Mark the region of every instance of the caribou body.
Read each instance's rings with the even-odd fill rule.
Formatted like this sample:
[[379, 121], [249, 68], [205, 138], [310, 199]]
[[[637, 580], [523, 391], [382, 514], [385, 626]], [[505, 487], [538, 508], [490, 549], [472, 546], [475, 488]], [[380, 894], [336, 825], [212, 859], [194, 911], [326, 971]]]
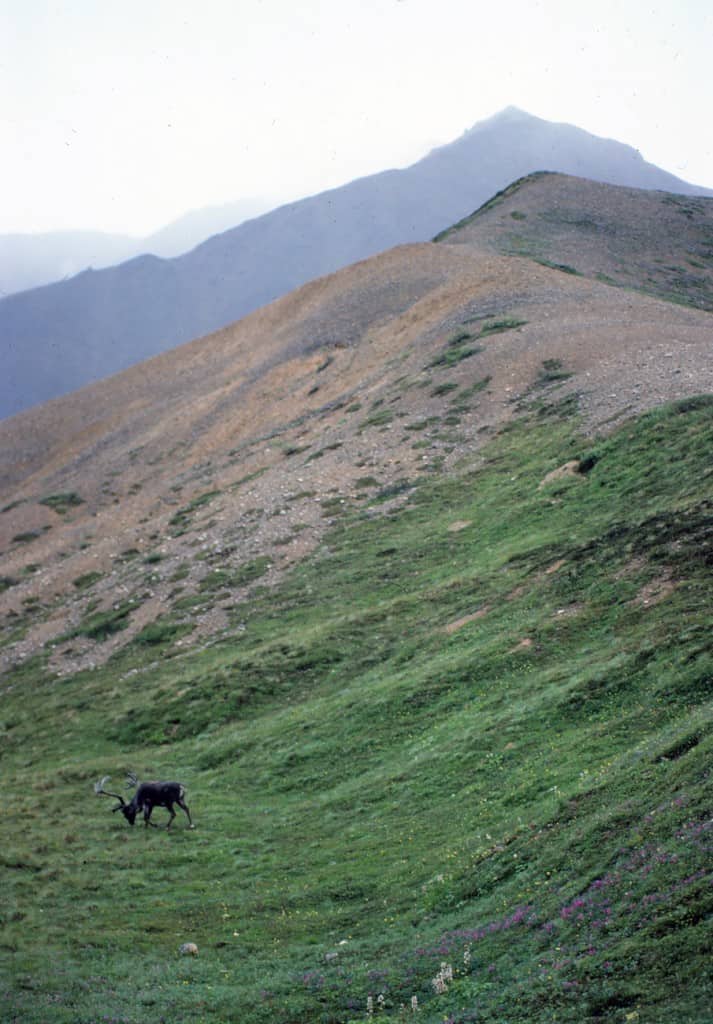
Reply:
[[139, 783], [135, 773], [127, 773], [128, 787], [136, 786], [136, 791], [131, 801], [127, 803], [120, 794], [110, 792], [104, 789], [105, 784], [111, 777], [105, 776], [94, 786], [95, 794], [111, 796], [120, 802], [113, 808], [113, 812], [120, 811], [132, 827], [139, 812], [143, 814], [145, 826], [159, 827], [150, 819], [154, 807], [165, 807], [171, 816], [165, 828], [169, 828], [176, 815], [173, 805], [178, 805], [187, 815], [190, 828], [194, 828], [188, 806], [184, 800], [185, 788], [181, 783], [156, 781]]

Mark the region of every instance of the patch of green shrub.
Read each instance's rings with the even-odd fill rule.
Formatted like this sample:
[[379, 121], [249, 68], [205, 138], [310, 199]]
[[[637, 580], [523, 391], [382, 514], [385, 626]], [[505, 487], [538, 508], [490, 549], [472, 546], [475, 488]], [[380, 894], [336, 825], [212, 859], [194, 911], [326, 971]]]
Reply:
[[24, 531], [14, 535], [12, 539], [13, 543], [24, 544], [28, 544], [42, 536], [43, 531], [39, 530], [30, 530], [28, 531]]
[[70, 509], [83, 504], [84, 500], [80, 495], [75, 492], [65, 492], [49, 495], [40, 499], [38, 503], [51, 508], [60, 514], [66, 513]]
[[192, 631], [193, 626], [183, 622], [178, 622], [162, 618], [148, 625], [135, 636], [133, 642], [138, 645], [155, 647], [171, 643]]
[[491, 382], [491, 376], [487, 376], [480, 379], [467, 387], [463, 388], [459, 393], [455, 401], [461, 402], [470, 398], [482, 391], [486, 389]]
[[449, 344], [447, 348], [427, 364], [427, 368], [444, 368], [448, 369], [453, 367], [464, 360], [483, 352], [482, 346], [466, 346], [463, 344]]
[[444, 382], [433, 389], [431, 393], [432, 397], [440, 397], [458, 388], [458, 384], [454, 382]]
[[370, 414], [360, 425], [359, 429], [362, 430], [372, 427], [376, 427], [387, 426], [393, 419], [393, 412], [389, 409], [380, 409]]
[[537, 384], [544, 385], [565, 380], [570, 378], [572, 374], [564, 370], [562, 363], [559, 359], [550, 358], [544, 359], [538, 372]]
[[331, 497], [322, 499], [320, 504], [323, 516], [331, 517], [343, 514], [347, 509], [346, 500], [338, 495]]
[[130, 616], [137, 606], [137, 601], [129, 600], [120, 603], [108, 610], [90, 613], [82, 621], [68, 636], [84, 636], [95, 641], [102, 642], [128, 626]]
[[[515, 317], [485, 318], [476, 334], [466, 329], [457, 330], [448, 340], [444, 350], [440, 353], [428, 364], [426, 368], [451, 368], [464, 360], [480, 353], [485, 349], [477, 342], [487, 337], [525, 325], [526, 321]], [[483, 317], [473, 317], [470, 322], [482, 321]]]
[[78, 590], [86, 590], [99, 580], [103, 578], [103, 574], [98, 571], [91, 571], [81, 575], [73, 580], [73, 586]]
[[486, 321], [481, 328], [478, 337], [482, 338], [509, 330], [515, 329], [526, 324], [528, 321], [515, 317], [503, 317]]
[[242, 587], [252, 583], [266, 573], [271, 564], [270, 556], [260, 556], [244, 563], [236, 569], [216, 569], [207, 574], [200, 582], [199, 586], [200, 592], [212, 591]]
[[569, 265], [555, 262], [544, 258], [534, 258], [537, 263], [548, 268], [557, 270], [564, 273], [577, 276], [582, 276], [580, 271]]
[[406, 493], [413, 489], [414, 485], [412, 482], [406, 479], [402, 479], [394, 482], [381, 489], [373, 498], [373, 503], [381, 503]]
[[178, 531], [178, 535], [186, 530], [192, 516], [195, 512], [208, 504], [221, 493], [217, 490], [212, 490], [201, 494], [190, 501], [187, 505], [176, 512], [169, 521], [169, 525]]
[[179, 582], [189, 577], [190, 573], [190, 565], [186, 562], [182, 562], [169, 577], [169, 582]]
[[181, 612], [193, 609], [199, 606], [205, 606], [207, 599], [204, 592], [199, 594], [190, 594], [177, 598], [173, 603], [172, 610]]
[[441, 421], [439, 416], [431, 416], [426, 419], [414, 422], [415, 423], [404, 425], [404, 430], [412, 432], [419, 432], [437, 424]]

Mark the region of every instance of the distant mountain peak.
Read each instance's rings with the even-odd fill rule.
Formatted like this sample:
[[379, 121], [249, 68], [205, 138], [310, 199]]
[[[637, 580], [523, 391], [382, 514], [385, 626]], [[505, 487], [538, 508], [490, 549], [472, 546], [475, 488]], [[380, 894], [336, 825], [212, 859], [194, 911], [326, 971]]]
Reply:
[[498, 120], [527, 119], [536, 120], [535, 116], [514, 105], [508, 105], [492, 117], [491, 120]]
[[481, 120], [473, 124], [471, 128], [467, 129], [464, 133], [466, 135], [482, 130], [483, 128], [500, 125], [507, 123], [524, 122], [535, 122], [541, 120], [535, 116], [514, 105], [509, 105], [487, 118]]

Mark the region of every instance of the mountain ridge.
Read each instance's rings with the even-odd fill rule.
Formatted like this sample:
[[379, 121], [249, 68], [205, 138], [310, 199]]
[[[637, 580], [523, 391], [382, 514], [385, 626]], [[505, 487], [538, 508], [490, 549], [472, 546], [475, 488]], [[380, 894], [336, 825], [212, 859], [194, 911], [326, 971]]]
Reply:
[[234, 227], [243, 221], [262, 214], [273, 205], [266, 201], [245, 199], [189, 211], [148, 235], [136, 236], [96, 231], [67, 230], [32, 233], [7, 232], [0, 235], [0, 297], [63, 281], [89, 269], [102, 269], [115, 266], [144, 254], [172, 258], [190, 250], [211, 236]]
[[[142, 520], [167, 525], [177, 512], [212, 490], [237, 497], [223, 499], [225, 516], [241, 522], [240, 492], [267, 512], [247, 547], [254, 557], [271, 556], [274, 581], [319, 544], [324, 531], [320, 507], [334, 487], [353, 494], [361, 476], [369, 476], [385, 489], [396, 479], [416, 481], [435, 463], [448, 472], [514, 416], [520, 406], [553, 389], [562, 401], [575, 400], [591, 432], [666, 402], [713, 389], [709, 312], [631, 290], [631, 273], [647, 274], [633, 249], [620, 282], [598, 280], [595, 260], [591, 277], [520, 254], [502, 252], [500, 228], [512, 224], [512, 210], [527, 209], [532, 231], [548, 244], [549, 219], [533, 216], [571, 193], [579, 207], [591, 196], [590, 215], [605, 216], [605, 202], [622, 231], [621, 244], [634, 244], [617, 205], [626, 197], [632, 223], [637, 222], [637, 201], [693, 224], [662, 196], [630, 192], [562, 176], [535, 176], [439, 242], [400, 246], [310, 282], [230, 326], [0, 424], [0, 481], [6, 513], [0, 517], [0, 534], [9, 578], [22, 579], [26, 561], [55, 563], [53, 570], [8, 591], [4, 600], [17, 612], [19, 600], [60, 589], [98, 564], [108, 573], [121, 548], [144, 550]], [[82, 505], [60, 520], [41, 499], [49, 494], [81, 494]], [[597, 243], [606, 252], [607, 233], [590, 234], [578, 215], [567, 227], [580, 235], [584, 253]], [[95, 534], [89, 554], [81, 549], [56, 562], [57, 551], [87, 530]], [[165, 569], [185, 559], [184, 540], [166, 541]], [[310, 527], [282, 546], [274, 542], [301, 519]], [[150, 608], [158, 616], [171, 588], [162, 586]], [[664, 216], [651, 219], [665, 240], [670, 229]], [[315, 496], [292, 499], [310, 478]], [[202, 543], [220, 544], [217, 524]], [[107, 657], [89, 644], [81, 658]], [[663, 252], [663, 243], [648, 237], [653, 252]], [[686, 253], [686, 235], [679, 235], [680, 255]], [[188, 582], [200, 586], [198, 566]], [[138, 619], [120, 642], [142, 626]], [[363, 460], [372, 464], [368, 474], [358, 468]], [[12, 541], [29, 532], [27, 545]]]
[[463, 220], [436, 236], [436, 241], [483, 246], [506, 255], [521, 255], [545, 265], [624, 287], [629, 287], [713, 312], [713, 201], [708, 197], [684, 196], [657, 191], [653, 193], [621, 186], [611, 186], [553, 172], [536, 172], [510, 184]]
[[[134, 266], [118, 267], [7, 298], [0, 303], [0, 341], [8, 368], [0, 395], [0, 415], [8, 416], [24, 408], [223, 326], [309, 280], [399, 243], [425, 240], [464, 216], [509, 182], [552, 161], [579, 174], [587, 163], [591, 177], [622, 177], [630, 181], [633, 150], [619, 143], [610, 143], [568, 126], [554, 126], [525, 114], [512, 123], [485, 122], [446, 147], [440, 147], [407, 169], [386, 171], [284, 206], [211, 239], [179, 258], [149, 265], [151, 272], [137, 277]], [[675, 185], [684, 192], [696, 189], [636, 159], [634, 163], [650, 187]], [[529, 143], [538, 140], [535, 152]]]

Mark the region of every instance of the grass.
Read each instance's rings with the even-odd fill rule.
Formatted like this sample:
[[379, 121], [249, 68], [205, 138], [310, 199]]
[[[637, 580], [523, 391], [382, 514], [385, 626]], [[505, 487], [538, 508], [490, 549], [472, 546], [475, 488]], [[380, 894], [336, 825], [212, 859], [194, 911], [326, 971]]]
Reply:
[[200, 584], [200, 592], [222, 591], [228, 588], [236, 588], [246, 586], [261, 577], [269, 568], [272, 560], [267, 556], [260, 556], [254, 559], [245, 562], [236, 568], [212, 570], [203, 577]]
[[[580, 433], [571, 403], [521, 415], [483, 449], [480, 469], [410, 483], [404, 506], [374, 518], [349, 508], [334, 523], [321, 550], [273, 589], [256, 591], [236, 632], [202, 649], [148, 661], [144, 645], [129, 643], [101, 668], [57, 681], [39, 653], [6, 675], [3, 697], [3, 925], [0, 996], [5, 1019], [32, 1023], [95, 1022], [364, 1022], [369, 999], [381, 1021], [460, 1022], [699, 1022], [708, 1019], [713, 992], [707, 972], [710, 851], [711, 518], [709, 453], [713, 442], [713, 400], [698, 398], [644, 416], [594, 444]], [[180, 777], [197, 829], [131, 829], [90, 792], [93, 780], [130, 769], [145, 777]], [[539, 490], [544, 475], [573, 458], [588, 466], [586, 474]], [[179, 957], [182, 942], [196, 942], [198, 957]]]
[[46, 496], [40, 499], [38, 503], [51, 508], [60, 514], [64, 514], [71, 508], [76, 507], [82, 504], [84, 499], [75, 492], [64, 492]]
[[455, 366], [462, 361], [480, 353], [483, 351], [482, 346], [468, 346], [461, 344], [447, 348], [427, 364], [427, 368], [442, 368], [449, 369]]
[[188, 505], [178, 510], [170, 520], [169, 524], [173, 529], [176, 536], [180, 535], [186, 531], [190, 525], [194, 513], [212, 502], [221, 492], [213, 490], [201, 494], [190, 501]]
[[88, 589], [101, 579], [103, 578], [103, 573], [96, 571], [91, 571], [81, 575], [73, 580], [73, 586], [80, 591]]
[[582, 276], [580, 271], [570, 265], [551, 261], [543, 257], [533, 257], [534, 261], [543, 266], [545, 266], [551, 269], [555, 269], [568, 274], [578, 276]]
[[426, 369], [449, 369], [466, 359], [481, 353], [484, 349], [478, 342], [486, 337], [523, 326], [527, 321], [514, 317], [487, 318], [481, 325], [476, 334], [467, 329], [462, 328], [455, 332], [449, 337], [443, 350], [428, 363]]
[[572, 374], [564, 369], [561, 360], [550, 358], [543, 361], [539, 369], [535, 386], [545, 386], [556, 382], [563, 381], [570, 378]]
[[109, 609], [100, 611], [95, 611], [88, 613], [76, 628], [69, 633], [67, 637], [83, 636], [89, 639], [102, 642], [128, 626], [130, 616], [137, 606], [137, 602], [133, 600], [127, 600], [116, 604]]
[[508, 330], [515, 329], [526, 324], [525, 320], [515, 317], [503, 317], [486, 321], [482, 326], [478, 336], [480, 339], [494, 334], [501, 333]]
[[445, 382], [436, 386], [431, 392], [432, 397], [440, 397], [458, 388], [458, 384], [454, 382]]
[[393, 414], [392, 410], [386, 409], [378, 409], [370, 414], [360, 425], [360, 431], [371, 427], [377, 427], [388, 426], [393, 420]]
[[22, 544], [28, 544], [41, 537], [45, 529], [50, 529], [47, 527], [42, 530], [30, 530], [21, 532], [13, 536], [12, 541], [13, 543]]
[[151, 647], [158, 647], [170, 643], [191, 632], [193, 627], [186, 623], [175, 622], [168, 618], [164, 618], [155, 621], [141, 630], [134, 638], [134, 643]]

